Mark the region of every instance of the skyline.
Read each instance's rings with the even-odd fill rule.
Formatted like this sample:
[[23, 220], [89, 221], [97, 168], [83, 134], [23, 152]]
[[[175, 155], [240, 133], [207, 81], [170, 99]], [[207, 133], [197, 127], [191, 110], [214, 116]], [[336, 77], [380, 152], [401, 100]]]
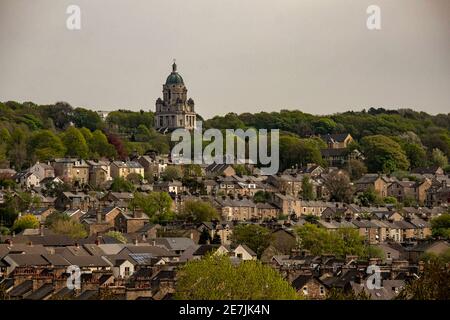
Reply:
[[[450, 28], [450, 2], [442, 0], [359, 1], [345, 0], [341, 6], [334, 1], [307, 1], [283, 0], [282, 5], [265, 0], [255, 6], [256, 0], [226, 2], [198, 0], [186, 1], [135, 0], [131, 6], [116, 0], [76, 1], [48, 1], [1, 0], [0, 9], [0, 100], [32, 101], [42, 105], [65, 101], [76, 107], [110, 111], [120, 109], [155, 111], [155, 100], [162, 95], [162, 84], [170, 72], [171, 62], [175, 58], [198, 113], [206, 118], [229, 113], [292, 110], [315, 114], [331, 114], [351, 110], [357, 111], [371, 107], [408, 108], [433, 114], [448, 113], [450, 78], [450, 43], [447, 32]], [[70, 32], [65, 26], [68, 4], [78, 4], [82, 11], [82, 30]], [[381, 7], [382, 30], [370, 32], [366, 27], [367, 7], [374, 3]]]

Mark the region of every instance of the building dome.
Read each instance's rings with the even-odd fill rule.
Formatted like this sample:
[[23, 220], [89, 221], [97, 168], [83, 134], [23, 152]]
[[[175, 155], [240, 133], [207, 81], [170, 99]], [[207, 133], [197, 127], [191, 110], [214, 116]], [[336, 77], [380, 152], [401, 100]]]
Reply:
[[167, 77], [166, 84], [167, 85], [169, 85], [184, 84], [183, 78], [178, 74], [177, 70], [177, 66], [175, 62], [174, 62], [172, 66], [173, 70], [171, 74]]

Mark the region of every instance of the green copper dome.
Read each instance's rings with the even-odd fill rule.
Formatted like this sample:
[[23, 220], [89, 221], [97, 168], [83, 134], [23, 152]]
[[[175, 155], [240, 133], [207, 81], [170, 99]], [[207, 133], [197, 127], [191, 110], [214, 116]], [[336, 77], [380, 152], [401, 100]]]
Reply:
[[184, 84], [183, 78], [179, 75], [177, 71], [177, 67], [176, 63], [173, 63], [172, 67], [173, 69], [172, 73], [169, 75], [166, 81], [166, 85], [180, 84]]

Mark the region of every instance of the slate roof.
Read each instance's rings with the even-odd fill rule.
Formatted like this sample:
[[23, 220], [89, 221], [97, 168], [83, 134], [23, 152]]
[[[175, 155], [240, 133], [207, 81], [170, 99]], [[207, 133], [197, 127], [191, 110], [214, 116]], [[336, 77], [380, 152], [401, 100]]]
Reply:
[[183, 251], [192, 246], [196, 244], [194, 242], [193, 240], [189, 238], [177, 237], [167, 237], [163, 238], [157, 238], [152, 241], [155, 241], [157, 245], [161, 245], [165, 246], [168, 250], [173, 251]]
[[32, 291], [33, 287], [33, 281], [31, 280], [26, 280], [20, 284], [16, 286], [10, 291], [9, 295], [13, 298], [22, 297], [28, 293]]
[[48, 283], [41, 286], [41, 287], [34, 291], [24, 299], [28, 300], [42, 300], [47, 297], [51, 295], [54, 291], [54, 288], [52, 284]]

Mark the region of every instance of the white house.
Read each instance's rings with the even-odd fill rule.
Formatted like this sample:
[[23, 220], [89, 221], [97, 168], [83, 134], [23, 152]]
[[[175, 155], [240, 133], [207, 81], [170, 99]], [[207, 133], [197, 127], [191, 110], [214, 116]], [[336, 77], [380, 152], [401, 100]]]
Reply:
[[242, 260], [256, 260], [257, 258], [257, 254], [246, 245], [244, 244], [241, 245], [239, 245], [233, 250], [234, 256]]
[[27, 188], [38, 187], [40, 186], [40, 180], [38, 176], [33, 173], [28, 171], [23, 171], [25, 172], [20, 172], [18, 173], [13, 177], [16, 182], [17, 183]]
[[117, 279], [126, 279], [130, 277], [134, 272], [135, 270], [134, 266], [129, 260], [125, 259], [119, 259], [115, 261], [113, 268], [113, 276]]

